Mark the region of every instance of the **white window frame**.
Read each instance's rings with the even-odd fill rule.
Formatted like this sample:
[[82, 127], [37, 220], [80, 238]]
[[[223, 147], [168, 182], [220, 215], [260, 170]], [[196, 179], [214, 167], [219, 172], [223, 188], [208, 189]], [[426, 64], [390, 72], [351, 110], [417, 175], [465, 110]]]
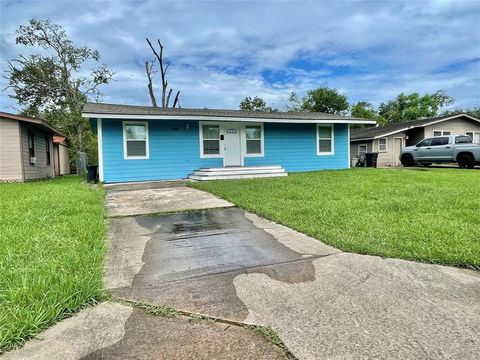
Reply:
[[[316, 145], [317, 155], [321, 156], [324, 155], [334, 155], [334, 148], [335, 150], [334, 143], [334, 125], [332, 124], [316, 124], [316, 129], [315, 127], [316, 135]], [[321, 127], [326, 127], [331, 129], [331, 139], [331, 151], [329, 152], [320, 152], [320, 146], [319, 141], [321, 140], [319, 136], [319, 128]], [[326, 140], [328, 139], [323, 139]]]
[[357, 151], [357, 155], [360, 155], [361, 154], [360, 149], [360, 147], [364, 146], [365, 148], [365, 153], [369, 152], [368, 151], [368, 144], [359, 144], [358, 147]]
[[[432, 137], [448, 136], [452, 135], [452, 132], [447, 130], [446, 131], [438, 130], [432, 130]], [[438, 132], [442, 135], [435, 135], [435, 132]], [[447, 132], [450, 134], [445, 134]]]
[[[148, 121], [123, 121], [123, 140], [124, 156], [124, 160], [136, 160], [149, 159], [149, 134]], [[127, 141], [145, 141], [146, 143], [146, 155], [144, 156], [128, 156], [127, 153], [127, 145], [126, 126], [128, 126], [129, 125], [144, 125], [145, 127], [145, 131], [146, 139], [144, 140], [140, 140], [130, 139]]]
[[[388, 152], [388, 138], [384, 137], [377, 139], [377, 144], [378, 152]], [[383, 150], [380, 149], [380, 140], [385, 140], [385, 149]]]
[[[224, 156], [223, 145], [223, 141], [221, 140], [221, 136], [224, 135], [222, 131], [222, 126], [219, 122], [215, 122], [201, 121], [203, 122], [199, 122], [199, 129], [200, 151], [200, 158], [223, 158]], [[219, 154], [204, 154], [203, 135], [203, 126], [206, 125], [214, 125], [219, 127]]]
[[[241, 132], [243, 132], [244, 133], [240, 135], [244, 138], [244, 145], [245, 153], [242, 155], [245, 157], [264, 157], [264, 127], [263, 123], [248, 123], [243, 126], [243, 130], [241, 126]], [[261, 151], [260, 153], [252, 154], [248, 154], [247, 151], [247, 146], [246, 127], [248, 127], [249, 126], [260, 126], [261, 130], [261, 135], [260, 139], [250, 139], [253, 140], [260, 140], [261, 142]]]

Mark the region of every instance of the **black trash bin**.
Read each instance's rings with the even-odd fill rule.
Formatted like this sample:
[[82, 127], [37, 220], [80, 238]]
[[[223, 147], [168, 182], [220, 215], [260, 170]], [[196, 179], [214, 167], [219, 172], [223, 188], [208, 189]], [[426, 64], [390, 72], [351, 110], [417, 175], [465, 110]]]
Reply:
[[97, 182], [98, 178], [98, 166], [96, 165], [89, 165], [87, 168], [87, 181], [90, 182]]
[[371, 153], [365, 153], [366, 161], [366, 167], [377, 167], [377, 163], [378, 153], [373, 152]]

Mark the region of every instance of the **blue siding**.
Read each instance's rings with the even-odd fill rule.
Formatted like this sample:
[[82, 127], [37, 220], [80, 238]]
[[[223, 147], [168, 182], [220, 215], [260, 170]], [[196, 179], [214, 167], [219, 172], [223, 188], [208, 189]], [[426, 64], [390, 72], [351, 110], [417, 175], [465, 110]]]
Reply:
[[190, 129], [186, 130], [184, 121], [149, 121], [149, 159], [124, 159], [122, 121], [113, 119], [102, 119], [104, 182], [117, 182], [180, 179], [185, 178], [195, 170], [201, 167], [216, 167], [223, 166], [223, 158], [200, 158], [198, 122], [190, 122]]
[[348, 168], [348, 125], [342, 124], [336, 124], [334, 127], [334, 155], [317, 155], [316, 132], [316, 124], [289, 124], [265, 123], [264, 126], [264, 157], [245, 157], [244, 166], [269, 165], [282, 165], [287, 172], [304, 171], [327, 169], [341, 169]]
[[[191, 121], [189, 130], [185, 130], [185, 121], [149, 121], [149, 159], [124, 160], [122, 121], [114, 119], [102, 119], [104, 182], [118, 182], [179, 179], [185, 178], [195, 170], [201, 167], [223, 167], [223, 158], [200, 158], [199, 130], [197, 121]], [[316, 152], [316, 128], [314, 124], [282, 124], [264, 123], [265, 157], [245, 157], [245, 166], [266, 165], [282, 165], [288, 172], [327, 169], [340, 169], [348, 167], [348, 125], [335, 125], [335, 148], [334, 155], [324, 155], [318, 156]]]

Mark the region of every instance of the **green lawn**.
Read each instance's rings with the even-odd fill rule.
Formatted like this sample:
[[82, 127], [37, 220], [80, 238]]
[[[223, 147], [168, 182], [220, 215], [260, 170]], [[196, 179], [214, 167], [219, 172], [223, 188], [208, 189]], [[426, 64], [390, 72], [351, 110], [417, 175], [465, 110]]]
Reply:
[[80, 178], [72, 176], [51, 180], [26, 183], [0, 184], [1, 207], [0, 222], [0, 352], [15, 347], [28, 338], [82, 307], [102, 299], [102, 280], [106, 227], [103, 204], [104, 194], [101, 188], [95, 189], [83, 184]]
[[453, 169], [416, 169], [359, 169], [302, 173], [293, 173], [283, 178], [240, 180], [229, 180], [209, 182], [193, 182], [191, 186], [214, 193], [248, 210], [288, 226], [345, 251], [421, 261], [480, 269], [480, 171]]

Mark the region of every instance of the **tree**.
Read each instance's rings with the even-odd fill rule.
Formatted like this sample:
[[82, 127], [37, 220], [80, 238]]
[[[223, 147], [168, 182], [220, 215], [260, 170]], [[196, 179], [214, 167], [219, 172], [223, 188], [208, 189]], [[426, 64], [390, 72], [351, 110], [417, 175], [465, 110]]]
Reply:
[[303, 111], [302, 108], [302, 100], [300, 99], [299, 98], [296, 92], [291, 92], [289, 98], [289, 105], [288, 103], [285, 107], [288, 112], [298, 112]]
[[385, 119], [376, 112], [372, 104], [368, 102], [364, 101], [360, 101], [355, 104], [351, 106], [351, 116], [354, 117], [358, 118], [371, 119], [377, 121], [377, 123], [382, 124], [386, 123], [386, 119]]
[[475, 107], [468, 109], [456, 108], [452, 110], [447, 110], [441, 113], [443, 114], [440, 115], [444, 116], [453, 115], [461, 113], [465, 113], [480, 119], [480, 107]]
[[[155, 56], [155, 59], [151, 61], [145, 61], [145, 69], [148, 81], [147, 86], [149, 94], [153, 107], [157, 107], [157, 103], [156, 98], [154, 93], [153, 82], [154, 66], [157, 61], [160, 70], [160, 74], [162, 86], [162, 90], [161, 107], [168, 107], [170, 99], [173, 90], [171, 87], [168, 91], [168, 81], [166, 76], [170, 63], [164, 64], [163, 54], [164, 46], [158, 38], [157, 41], [159, 48], [159, 52], [154, 48], [150, 40], [146, 38], [147, 43]], [[178, 105], [179, 99], [180, 91], [177, 91], [172, 107], [174, 108]]]
[[252, 97], [246, 96], [242, 101], [239, 106], [240, 110], [247, 111], [257, 111], [270, 112], [277, 111], [277, 110], [267, 105], [266, 101], [258, 96]]
[[379, 109], [379, 114], [383, 117], [390, 123], [395, 123], [408, 121], [417, 119], [433, 117], [437, 116], [440, 108], [450, 105], [455, 101], [452, 97], [446, 95], [444, 91], [439, 90], [432, 94], [428, 94], [421, 96], [417, 92], [407, 95], [402, 93], [393, 100], [380, 104]]
[[306, 111], [315, 112], [320, 112], [330, 114], [342, 114], [349, 108], [349, 104], [346, 96], [339, 93], [338, 90], [325, 87], [321, 87], [316, 89], [308, 91], [306, 97], [303, 98], [302, 110]]
[[[27, 25], [21, 25], [17, 31], [16, 43], [26, 46], [37, 47], [43, 49], [40, 53], [27, 56], [21, 55], [16, 59], [8, 61], [9, 68], [7, 77], [9, 81], [8, 89], [12, 89], [14, 93], [8, 95], [17, 101], [23, 108], [23, 113], [30, 116], [43, 117], [50, 121], [68, 136], [74, 154], [79, 150], [92, 147], [85, 142], [94, 141], [91, 132], [88, 120], [81, 116], [82, 109], [88, 99], [99, 100], [100, 93], [98, 89], [101, 85], [108, 84], [114, 74], [105, 64], [97, 65], [89, 70], [84, 69], [85, 65], [100, 62], [100, 55], [98, 51], [92, 50], [85, 46], [76, 47], [61, 26], [53, 24], [48, 20], [41, 20], [31, 19]], [[75, 156], [72, 156], [72, 165], [75, 166]]]

